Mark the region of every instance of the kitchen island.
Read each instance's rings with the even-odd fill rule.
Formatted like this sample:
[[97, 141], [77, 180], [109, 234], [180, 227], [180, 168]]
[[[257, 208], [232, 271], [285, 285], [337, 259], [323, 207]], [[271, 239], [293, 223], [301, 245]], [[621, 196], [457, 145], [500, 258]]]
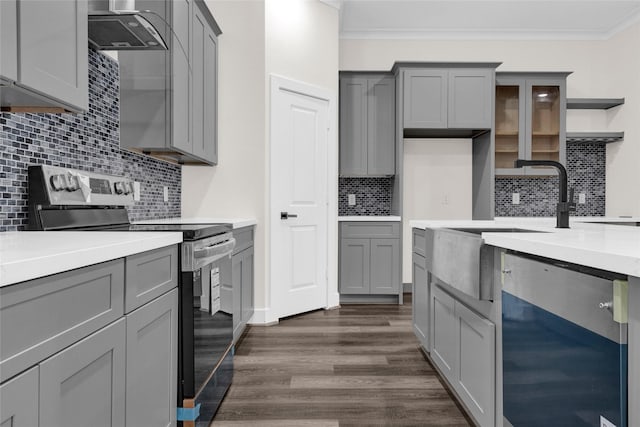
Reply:
[[[628, 399], [622, 399], [621, 413], [628, 413], [628, 426], [640, 425], [640, 227], [602, 224], [608, 222], [636, 224], [638, 220], [631, 218], [572, 218], [570, 229], [556, 229], [554, 219], [526, 218], [502, 218], [492, 221], [411, 221], [414, 239], [414, 330], [428, 356], [444, 377], [473, 418], [481, 425], [510, 425], [503, 418], [509, 411], [502, 404], [513, 398], [512, 393], [503, 397], [503, 374], [514, 366], [509, 359], [503, 368], [503, 341], [512, 335], [503, 335], [504, 302], [502, 297], [511, 298], [510, 291], [523, 289], [521, 272], [511, 270], [521, 259], [537, 268], [538, 283], [534, 283], [531, 295], [545, 292], [544, 283], [555, 282], [551, 292], [558, 292], [550, 303], [559, 306], [558, 299], [567, 298], [566, 306], [573, 310], [574, 286], [586, 287], [592, 274], [610, 279], [611, 286], [620, 292], [613, 299], [617, 306], [618, 314], [607, 298], [601, 300], [601, 310], [596, 302], [590, 314], [583, 315], [588, 323], [599, 317], [613, 317], [604, 309], [611, 309], [618, 325], [624, 357], [621, 370], [625, 373], [627, 353], [628, 357], [628, 381], [620, 381], [623, 398], [628, 385]], [[438, 244], [443, 229], [469, 230], [480, 229], [484, 248], [494, 251], [492, 290], [486, 297], [471, 296], [433, 274], [434, 247]], [[518, 308], [519, 314], [532, 309], [532, 305]], [[619, 314], [621, 306], [628, 311], [628, 316]], [[454, 256], [462, 258], [465, 253], [459, 252]], [[572, 286], [574, 276], [581, 278]], [[571, 274], [565, 275], [566, 269], [572, 269]], [[503, 229], [497, 233], [491, 229]]]

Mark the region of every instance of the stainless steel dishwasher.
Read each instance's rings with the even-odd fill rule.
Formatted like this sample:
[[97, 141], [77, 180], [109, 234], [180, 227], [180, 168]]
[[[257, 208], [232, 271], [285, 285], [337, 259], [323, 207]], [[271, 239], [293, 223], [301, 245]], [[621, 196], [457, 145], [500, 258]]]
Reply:
[[503, 407], [505, 426], [586, 426], [627, 427], [627, 286], [626, 277], [581, 266], [506, 252], [502, 260], [502, 282]]

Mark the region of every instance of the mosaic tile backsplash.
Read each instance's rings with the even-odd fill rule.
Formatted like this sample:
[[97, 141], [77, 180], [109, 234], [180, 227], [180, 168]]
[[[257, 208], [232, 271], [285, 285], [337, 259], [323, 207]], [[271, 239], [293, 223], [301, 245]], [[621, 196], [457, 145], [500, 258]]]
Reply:
[[[339, 216], [386, 216], [390, 215], [393, 178], [351, 178], [341, 177], [339, 180]], [[348, 206], [348, 194], [355, 194], [356, 200], [356, 206]]]
[[[568, 188], [574, 188], [574, 200], [576, 204], [576, 211], [570, 215], [583, 216], [605, 216], [606, 148], [603, 144], [567, 144], [567, 160]], [[497, 177], [495, 185], [495, 216], [555, 216], [558, 199], [558, 177], [540, 178], [525, 178]], [[512, 193], [520, 193], [520, 205], [512, 204]], [[586, 193], [586, 204], [578, 204], [578, 193]]]
[[[54, 114], [0, 113], [0, 231], [25, 230], [27, 223], [27, 169], [29, 165], [46, 164], [108, 174], [125, 176], [141, 183], [141, 200], [128, 209], [130, 220], [181, 216], [181, 170], [179, 166], [119, 149], [119, 74], [117, 62], [89, 48], [89, 111], [83, 114]], [[163, 186], [169, 187], [169, 202], [163, 202]]]

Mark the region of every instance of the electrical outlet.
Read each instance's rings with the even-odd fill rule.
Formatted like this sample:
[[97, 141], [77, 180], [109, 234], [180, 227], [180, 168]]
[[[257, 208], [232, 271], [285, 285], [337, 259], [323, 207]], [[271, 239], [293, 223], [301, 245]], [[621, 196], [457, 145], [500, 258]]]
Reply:
[[141, 193], [141, 186], [140, 182], [133, 182], [133, 191], [134, 201], [140, 201]]
[[518, 193], [512, 193], [512, 204], [516, 205], [520, 204], [520, 194]]
[[606, 417], [600, 416], [600, 427], [616, 427], [616, 425], [605, 418]]
[[168, 186], [164, 186], [163, 189], [163, 198], [165, 203], [167, 203], [169, 200], [169, 191]]
[[448, 194], [444, 194], [443, 196], [442, 203], [444, 205], [449, 205], [449, 196]]
[[585, 204], [586, 202], [586, 193], [582, 192], [580, 194], [579, 192], [578, 203], [581, 204]]
[[348, 194], [348, 205], [351, 206], [355, 206], [356, 204], [356, 198], [355, 194]]

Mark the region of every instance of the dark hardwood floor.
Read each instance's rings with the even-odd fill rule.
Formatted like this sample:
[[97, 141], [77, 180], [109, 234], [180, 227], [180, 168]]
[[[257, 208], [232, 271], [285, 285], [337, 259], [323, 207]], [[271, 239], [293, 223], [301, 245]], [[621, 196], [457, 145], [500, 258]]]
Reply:
[[390, 426], [471, 426], [443, 386], [434, 370], [422, 354], [411, 327], [411, 301], [409, 296], [403, 305], [345, 305], [338, 309], [317, 311], [285, 319], [275, 326], [265, 327], [250, 327], [236, 349], [234, 381], [212, 424], [217, 427], [260, 426], [297, 427]]

